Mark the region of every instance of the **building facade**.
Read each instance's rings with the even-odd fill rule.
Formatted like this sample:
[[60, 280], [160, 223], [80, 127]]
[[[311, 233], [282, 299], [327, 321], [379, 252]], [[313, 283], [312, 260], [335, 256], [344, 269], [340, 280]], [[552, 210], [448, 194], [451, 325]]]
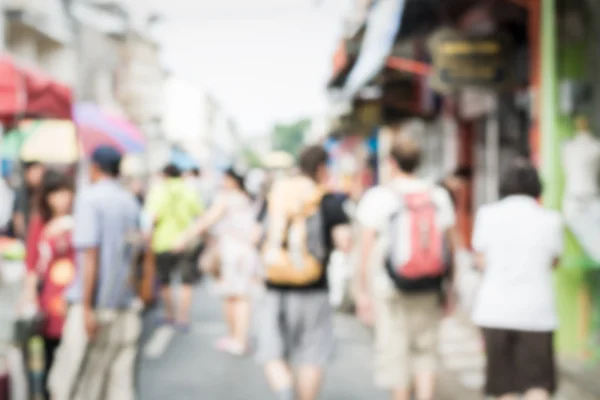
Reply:
[[77, 74], [76, 53], [74, 42], [74, 35], [65, 6], [61, 0], [3, 0], [5, 22], [4, 39], [4, 45], [7, 52], [22, 66], [40, 70], [57, 81], [70, 86], [74, 86]]

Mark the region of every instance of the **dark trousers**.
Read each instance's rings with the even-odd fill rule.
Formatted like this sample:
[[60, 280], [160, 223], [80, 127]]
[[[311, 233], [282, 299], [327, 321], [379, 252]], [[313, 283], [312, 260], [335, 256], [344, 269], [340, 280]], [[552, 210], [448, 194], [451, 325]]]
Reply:
[[45, 359], [44, 377], [43, 381], [44, 385], [44, 391], [45, 399], [48, 400], [50, 399], [50, 395], [47, 389], [47, 383], [50, 370], [53, 364], [54, 360], [55, 353], [60, 343], [60, 339], [56, 339], [44, 337]]

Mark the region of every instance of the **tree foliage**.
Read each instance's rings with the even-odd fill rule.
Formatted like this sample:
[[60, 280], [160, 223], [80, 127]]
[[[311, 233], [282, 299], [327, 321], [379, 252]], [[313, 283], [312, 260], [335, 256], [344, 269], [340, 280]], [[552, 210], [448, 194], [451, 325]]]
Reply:
[[256, 154], [253, 150], [248, 147], [245, 147], [242, 153], [242, 156], [245, 162], [248, 166], [250, 168], [260, 168], [264, 165], [263, 164], [259, 155]]
[[299, 153], [304, 143], [305, 135], [310, 127], [312, 122], [308, 119], [302, 119], [291, 124], [276, 124], [273, 129], [272, 136], [272, 142], [273, 150], [278, 151], [284, 151], [296, 157]]

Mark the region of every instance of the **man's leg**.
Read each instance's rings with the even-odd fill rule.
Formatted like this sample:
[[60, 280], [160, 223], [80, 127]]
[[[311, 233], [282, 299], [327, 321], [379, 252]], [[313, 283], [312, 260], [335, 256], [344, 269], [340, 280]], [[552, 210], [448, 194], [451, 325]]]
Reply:
[[74, 305], [69, 308], [64, 326], [62, 339], [59, 347], [56, 352], [54, 362], [50, 370], [48, 381], [48, 389], [51, 400], [71, 400], [70, 396], [76, 385], [84, 368], [83, 363], [87, 360], [84, 360], [88, 343], [84, 326], [83, 307], [80, 305]]
[[327, 292], [323, 291], [322, 293], [296, 293], [291, 296], [287, 311], [293, 335], [300, 338], [299, 342], [295, 342], [290, 351], [291, 360], [295, 362], [298, 367], [295, 378], [296, 393], [299, 400], [315, 400], [319, 395], [324, 374], [324, 368], [332, 356], [334, 344], [333, 319], [333, 313]]
[[163, 301], [165, 311], [164, 316], [166, 321], [172, 321], [174, 318], [174, 310], [171, 286], [171, 271], [174, 266], [173, 263], [175, 262], [174, 258], [168, 253], [160, 253], [156, 255], [156, 260], [157, 270], [161, 286], [161, 297]]
[[320, 392], [324, 374], [324, 368], [319, 366], [300, 366], [296, 373], [296, 378], [298, 383], [296, 393], [297, 391], [297, 400], [316, 400]]
[[115, 338], [118, 338], [118, 333], [122, 332], [122, 327], [117, 325], [119, 314], [113, 310], [96, 310], [96, 316], [99, 326], [98, 331], [91, 342], [88, 344], [87, 349], [77, 383], [77, 388], [72, 400], [109, 400], [107, 396], [110, 385], [110, 371], [118, 357], [120, 352], [120, 346], [114, 343]]
[[439, 302], [438, 295], [434, 293], [411, 296], [403, 296], [403, 303], [407, 310], [410, 335], [410, 340], [412, 352], [411, 357], [411, 369], [415, 375], [415, 381], [414, 379], [416, 400], [433, 400], [435, 395], [436, 381], [438, 331], [442, 312]]
[[164, 311], [164, 317], [166, 321], [170, 321], [174, 320], [174, 311], [173, 302], [170, 284], [161, 284], [161, 297], [163, 301], [165, 313]]
[[285, 361], [281, 360], [276, 360], [266, 363], [264, 369], [268, 384], [280, 400], [294, 400], [293, 377], [292, 371]]
[[528, 391], [525, 395], [524, 399], [527, 400], [550, 400], [551, 397], [549, 393], [546, 389], [533, 389]]
[[191, 306], [192, 306], [194, 287], [190, 284], [183, 284], [181, 288], [177, 321], [180, 324], [189, 325], [190, 321]]
[[416, 374], [415, 379], [415, 384], [416, 400], [433, 400], [434, 398], [436, 383], [436, 375], [434, 371], [427, 372], [423, 371]]
[[182, 283], [177, 322], [185, 326], [190, 325], [191, 309], [193, 301], [194, 287], [197, 282], [198, 282], [200, 274], [197, 265], [197, 260], [199, 256], [199, 250], [190, 254], [185, 254], [179, 263], [182, 265]]
[[270, 387], [280, 400], [294, 400], [293, 379], [292, 372], [288, 364], [284, 361], [286, 354], [286, 339], [282, 325], [282, 315], [283, 311], [282, 307], [285, 299], [285, 294], [277, 291], [267, 290], [256, 304], [256, 335], [257, 341], [256, 358], [264, 367], [264, 372], [268, 383]]
[[374, 313], [374, 331], [375, 335], [374, 348], [374, 378], [376, 386], [390, 392], [392, 400], [410, 400], [411, 396], [410, 367], [410, 351], [409, 340], [410, 336], [406, 312], [399, 293], [391, 293], [384, 296], [377, 294], [373, 297]]
[[138, 340], [141, 333], [141, 318], [138, 312], [132, 311], [122, 311], [119, 315], [114, 325], [114, 334], [110, 339], [115, 341], [110, 344], [118, 349], [116, 356], [110, 366], [106, 388], [106, 397], [101, 400], [133, 400], [136, 398], [135, 391], [135, 375], [136, 359], [138, 351]]

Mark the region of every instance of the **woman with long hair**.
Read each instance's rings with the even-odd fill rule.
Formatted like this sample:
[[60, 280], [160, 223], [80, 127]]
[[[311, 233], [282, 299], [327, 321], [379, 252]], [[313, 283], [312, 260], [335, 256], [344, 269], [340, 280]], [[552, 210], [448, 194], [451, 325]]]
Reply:
[[44, 318], [42, 336], [44, 340], [46, 354], [45, 377], [50, 369], [54, 358], [54, 354], [60, 342], [67, 306], [64, 292], [71, 283], [75, 275], [74, 252], [72, 241], [73, 220], [71, 215], [74, 190], [72, 180], [66, 175], [56, 171], [49, 170], [44, 173], [38, 196], [36, 211], [32, 218], [32, 227], [39, 226], [39, 235], [30, 235], [29, 240], [35, 240], [35, 243], [27, 243], [28, 248], [35, 249], [27, 260], [28, 273], [26, 291], [26, 304], [36, 304]]
[[248, 349], [248, 338], [251, 320], [250, 315], [250, 298], [252, 282], [255, 271], [255, 264], [254, 259], [256, 252], [254, 245], [254, 235], [250, 234], [256, 226], [254, 209], [252, 205], [252, 200], [245, 190], [244, 176], [231, 167], [225, 173], [221, 192], [217, 196], [209, 209], [199, 221], [182, 236], [177, 247], [182, 250], [190, 241], [212, 229], [212, 236], [216, 240], [220, 256], [220, 270], [217, 286], [217, 291], [224, 299], [224, 311], [229, 334], [217, 342], [218, 349], [235, 355], [244, 355]]

